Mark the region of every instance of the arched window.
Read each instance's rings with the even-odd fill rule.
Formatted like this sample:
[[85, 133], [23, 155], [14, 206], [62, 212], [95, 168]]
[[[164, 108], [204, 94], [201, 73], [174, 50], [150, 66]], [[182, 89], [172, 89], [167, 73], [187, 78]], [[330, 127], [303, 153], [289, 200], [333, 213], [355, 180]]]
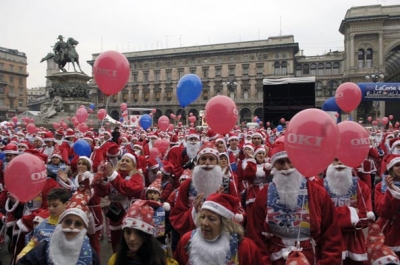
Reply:
[[363, 49], [359, 49], [358, 52], [358, 68], [364, 68], [364, 59], [365, 53]]
[[302, 66], [301, 65], [297, 65], [296, 68], [296, 76], [299, 76], [297, 77], [302, 76]]
[[308, 64], [304, 64], [303, 67], [303, 75], [309, 75], [309, 65]]
[[316, 76], [317, 72], [316, 68], [317, 70], [317, 68], [316, 64], [311, 64], [310, 67], [310, 73], [312, 76]]
[[281, 75], [286, 75], [287, 73], [287, 62], [282, 62], [281, 67]]
[[323, 63], [319, 63], [318, 66], [318, 76], [323, 76], [324, 74], [324, 64]]
[[338, 86], [337, 82], [332, 80], [333, 81], [329, 81], [327, 87], [327, 93], [329, 93], [328, 97], [329, 96], [334, 96], [335, 94], [335, 92]]
[[367, 48], [366, 55], [366, 67], [369, 68], [373, 67], [373, 51], [370, 47], [368, 50]]
[[332, 73], [332, 64], [328, 62], [328, 63], [325, 64], [325, 75], [331, 75]]
[[340, 74], [340, 66], [339, 62], [334, 62], [333, 65], [333, 74], [336, 75]]
[[322, 89], [322, 83], [320, 82], [316, 82], [315, 85], [315, 93], [316, 97], [321, 97], [323, 96]]
[[247, 89], [243, 91], [243, 97], [246, 101], [249, 97], [249, 93]]
[[281, 75], [281, 66], [279, 62], [275, 62], [274, 65], [274, 75]]

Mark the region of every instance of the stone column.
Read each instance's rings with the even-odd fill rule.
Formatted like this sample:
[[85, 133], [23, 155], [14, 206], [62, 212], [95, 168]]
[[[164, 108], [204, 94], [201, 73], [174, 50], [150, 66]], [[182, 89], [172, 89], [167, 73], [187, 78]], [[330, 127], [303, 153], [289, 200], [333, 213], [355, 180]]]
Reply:
[[250, 80], [250, 99], [255, 99], [255, 84], [254, 80]]
[[237, 80], [236, 83], [237, 81], [236, 90], [237, 96], [235, 97], [239, 100], [242, 100], [243, 98], [242, 99], [241, 88], [241, 84], [242, 82]]
[[133, 103], [132, 93], [132, 89], [134, 88], [130, 87], [128, 89], [128, 97], [127, 101], [131, 103], [132, 101]]
[[138, 101], [139, 102], [143, 102], [143, 85], [139, 85], [138, 90], [139, 90]]
[[350, 67], [354, 67], [354, 36], [352, 33], [350, 36]]
[[379, 67], [383, 66], [383, 34], [381, 33], [379, 33]]
[[149, 102], [154, 102], [154, 85], [150, 85], [149, 88], [149, 95], [150, 93], [149, 98]]

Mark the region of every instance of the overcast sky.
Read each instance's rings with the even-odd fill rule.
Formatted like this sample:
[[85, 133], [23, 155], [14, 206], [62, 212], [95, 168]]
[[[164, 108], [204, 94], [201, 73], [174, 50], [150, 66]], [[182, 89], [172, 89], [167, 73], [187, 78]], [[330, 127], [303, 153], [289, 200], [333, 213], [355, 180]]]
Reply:
[[[79, 54], [82, 70], [91, 76], [91, 67], [86, 61], [91, 60], [93, 54], [108, 50], [116, 50], [123, 52], [165, 48], [256, 40], [281, 35], [294, 35], [295, 40], [307, 56], [321, 54], [330, 50], [343, 50], [343, 37], [338, 30], [347, 10], [353, 6], [372, 5], [392, 5], [399, 4], [399, 0], [248, 0], [205, 0], [201, 1], [181, 0], [71, 0], [65, 1], [51, 0], [0, 0], [1, 15], [0, 30], [0, 46], [15, 49], [26, 53], [28, 61], [28, 88], [45, 85], [46, 63], [38, 63], [50, 51], [57, 40], [57, 36], [72, 37], [80, 42], [76, 48]], [[72, 65], [66, 69], [72, 70]]]

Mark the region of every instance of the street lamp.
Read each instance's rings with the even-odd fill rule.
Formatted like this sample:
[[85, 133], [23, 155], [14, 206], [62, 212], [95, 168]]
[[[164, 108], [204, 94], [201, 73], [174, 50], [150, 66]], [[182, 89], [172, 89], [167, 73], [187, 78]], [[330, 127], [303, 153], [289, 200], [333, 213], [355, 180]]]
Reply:
[[221, 83], [224, 85], [227, 85], [229, 89], [231, 89], [235, 86], [237, 86], [238, 82], [237, 84], [236, 80], [233, 79], [226, 82]]
[[[383, 80], [385, 76], [384, 75], [383, 73], [370, 73], [372, 74], [368, 74], [364, 77], [368, 80], [370, 80], [374, 83], [376, 83], [381, 79]], [[375, 111], [376, 118], [377, 116], [378, 118], [378, 112], [380, 104], [380, 102], [378, 101], [373, 101], [372, 104]]]

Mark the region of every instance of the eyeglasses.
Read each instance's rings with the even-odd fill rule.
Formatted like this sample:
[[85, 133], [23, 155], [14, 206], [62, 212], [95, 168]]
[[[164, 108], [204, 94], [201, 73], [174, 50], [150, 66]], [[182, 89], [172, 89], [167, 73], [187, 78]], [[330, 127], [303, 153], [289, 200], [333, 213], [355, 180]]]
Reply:
[[70, 227], [73, 223], [74, 227], [79, 228], [83, 227], [83, 223], [79, 221], [72, 221], [72, 219], [64, 219], [63, 222], [63, 224], [69, 227]]

